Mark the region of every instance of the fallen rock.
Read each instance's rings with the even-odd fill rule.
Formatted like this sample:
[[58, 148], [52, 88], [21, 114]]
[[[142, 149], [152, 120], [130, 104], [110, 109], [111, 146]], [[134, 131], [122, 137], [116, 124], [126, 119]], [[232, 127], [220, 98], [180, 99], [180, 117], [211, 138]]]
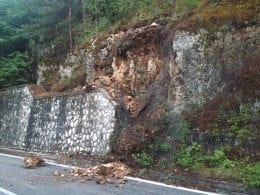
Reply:
[[96, 179], [96, 183], [102, 185], [106, 183], [106, 178], [104, 177], [97, 177]]
[[[78, 167], [70, 169], [70, 178], [79, 178], [79, 181], [82, 181], [95, 180], [97, 184], [98, 184], [102, 185], [107, 183], [110, 184], [114, 183], [117, 184], [124, 184], [128, 181], [123, 178], [126, 176], [130, 174], [131, 173], [131, 169], [127, 166], [124, 164], [120, 162], [116, 162], [112, 163], [102, 164], [100, 165], [88, 168], [78, 168]], [[61, 177], [63, 177], [62, 176], [59, 172], [55, 174]]]
[[117, 179], [117, 184], [124, 184], [128, 181], [124, 179], [119, 179], [118, 181]]
[[112, 175], [113, 164], [111, 163], [107, 163], [109, 164], [104, 164], [100, 165], [99, 170], [98, 169], [97, 174], [105, 176], [109, 176]]
[[31, 157], [26, 157], [23, 159], [24, 165], [25, 163], [25, 168], [34, 168], [39, 167], [45, 165], [45, 161], [40, 157], [36, 156], [29, 156]]
[[55, 176], [60, 176], [62, 174], [57, 171], [54, 171], [53, 174]]

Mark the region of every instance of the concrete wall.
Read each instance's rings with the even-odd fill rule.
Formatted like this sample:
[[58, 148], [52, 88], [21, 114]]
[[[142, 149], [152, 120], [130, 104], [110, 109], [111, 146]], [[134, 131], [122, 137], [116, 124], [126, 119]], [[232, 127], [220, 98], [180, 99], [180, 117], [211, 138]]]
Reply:
[[21, 87], [10, 89], [0, 93], [0, 144], [2, 145], [23, 148], [27, 148], [36, 151], [52, 152], [61, 151], [65, 152], [70, 151], [84, 151], [99, 154], [107, 153], [111, 148], [111, 142], [116, 129], [116, 112], [117, 106], [102, 89], [97, 89], [88, 93], [82, 92], [61, 95], [40, 97], [34, 97], [31, 92], [29, 85]]

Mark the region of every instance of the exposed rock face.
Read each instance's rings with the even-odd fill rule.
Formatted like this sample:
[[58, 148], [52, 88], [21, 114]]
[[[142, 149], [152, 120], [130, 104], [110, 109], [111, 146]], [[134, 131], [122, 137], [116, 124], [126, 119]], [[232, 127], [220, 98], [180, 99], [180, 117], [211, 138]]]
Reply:
[[[120, 134], [119, 139], [123, 139], [132, 132], [133, 136], [132, 141], [143, 136], [146, 140], [151, 138], [148, 134], [157, 121], [166, 110], [173, 112], [179, 115], [184, 111], [190, 108], [194, 105], [200, 106], [211, 99], [225, 87], [229, 81], [225, 73], [232, 68], [240, 66], [244, 64], [246, 59], [259, 53], [259, 27], [254, 26], [241, 29], [228, 29], [212, 33], [202, 29], [193, 33], [186, 31], [175, 29], [173, 33], [168, 33], [165, 27], [158, 25], [148, 25], [148, 26], [122, 31], [104, 38], [98, 38], [92, 42], [91, 47], [87, 50], [81, 50], [75, 51], [75, 55], [71, 56], [67, 60], [77, 61], [78, 66], [84, 65], [87, 76], [87, 82], [92, 85], [104, 87], [117, 102], [123, 105], [133, 119], [133, 123]], [[58, 77], [62, 77], [69, 74], [63, 72]], [[60, 70], [69, 70], [69, 68], [65, 68], [61, 65]], [[135, 128], [140, 132], [135, 135]], [[125, 150], [131, 151], [131, 148], [127, 147]], [[76, 54], [78, 59], [74, 59]], [[134, 144], [124, 144], [128, 146]]]
[[[248, 28], [237, 31], [225, 33], [219, 32], [214, 35], [212, 35], [205, 31], [198, 32], [197, 34], [193, 34], [186, 32], [176, 32], [176, 33], [173, 39], [173, 54], [169, 63], [171, 79], [171, 85], [169, 89], [168, 103], [172, 106], [172, 110], [177, 113], [180, 113], [192, 104], [202, 105], [205, 101], [210, 99], [220, 91], [226, 83], [227, 78], [223, 78], [225, 71], [231, 68], [242, 66], [247, 57], [256, 55], [258, 51], [257, 45], [259, 45], [258, 37], [260, 28]], [[208, 36], [215, 36], [211, 38]]]
[[177, 31], [172, 38], [172, 52], [167, 56], [162, 56], [162, 53], [166, 46], [162, 37], [163, 29], [159, 26], [147, 26], [111, 35], [106, 39], [98, 40], [94, 40], [90, 50], [78, 50], [72, 55], [67, 58], [64, 65], [60, 65], [59, 72], [59, 76], [61, 80], [66, 77], [70, 77], [75, 67], [84, 65], [87, 73], [87, 79], [89, 83], [103, 86], [109, 89], [111, 95], [115, 95], [115, 90], [119, 89], [124, 92], [126, 99], [137, 98], [141, 98], [146, 95], [150, 86], [154, 83], [162, 69], [167, 68], [171, 78], [169, 92], [167, 101], [174, 111], [179, 113], [187, 106], [188, 102], [192, 104], [196, 103], [200, 104], [211, 97], [222, 88], [223, 82], [222, 74], [225, 69], [242, 65], [245, 58], [257, 52], [257, 37], [259, 34], [259, 28], [255, 27], [250, 27], [240, 30], [225, 32], [218, 32], [211, 34], [204, 30], [195, 33], [191, 33], [183, 31]]

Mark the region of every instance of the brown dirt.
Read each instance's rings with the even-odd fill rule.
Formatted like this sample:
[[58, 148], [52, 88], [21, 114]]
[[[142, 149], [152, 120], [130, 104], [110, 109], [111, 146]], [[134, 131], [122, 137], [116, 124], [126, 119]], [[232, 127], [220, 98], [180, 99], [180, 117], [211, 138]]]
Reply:
[[47, 91], [41, 86], [35, 84], [31, 84], [33, 85], [30, 85], [31, 90], [33, 94], [33, 95], [38, 96], [39, 95], [43, 95], [47, 94]]
[[46, 163], [45, 162], [41, 157], [37, 156], [28, 156], [30, 157], [26, 157], [23, 159], [24, 165], [25, 163], [25, 168], [34, 168], [42, 166]]

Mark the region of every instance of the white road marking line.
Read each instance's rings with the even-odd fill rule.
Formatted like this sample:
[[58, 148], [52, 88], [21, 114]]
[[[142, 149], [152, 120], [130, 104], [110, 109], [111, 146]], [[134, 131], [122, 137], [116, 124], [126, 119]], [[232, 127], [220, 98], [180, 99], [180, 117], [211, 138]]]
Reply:
[[0, 153], [0, 156], [10, 157], [10, 158], [23, 159], [23, 157], [11, 155], [8, 154]]
[[185, 191], [193, 192], [202, 194], [211, 195], [220, 195], [216, 193], [202, 191], [198, 190], [192, 189], [181, 187], [170, 185], [165, 184], [163, 183], [147, 180], [138, 178], [130, 177], [124, 177], [129, 180], [141, 182], [151, 184], [160, 186], [170, 188], [177, 189]]
[[4, 193], [6, 195], [18, 195], [16, 194], [1, 187], [0, 188], [0, 192]]
[[[142, 179], [138, 178], [130, 177], [124, 177], [129, 180], [136, 181], [140, 182], [147, 183], [164, 187], [170, 188], [177, 189], [185, 191], [193, 192], [208, 195], [218, 195], [220, 194], [209, 192], [208, 192], [197, 190], [181, 187], [170, 185], [165, 184], [163, 183], [147, 180]], [[61, 167], [64, 168], [75, 168], [75, 166], [72, 166], [61, 164], [56, 163], [52, 161], [46, 160], [45, 160], [47, 164], [48, 164]], [[0, 156], [11, 157], [9, 158], [23, 159], [23, 157], [12, 155], [0, 153]]]
[[52, 162], [48, 160], [44, 159], [47, 164], [57, 166], [64, 168], [69, 168], [67, 169], [73, 168], [77, 168], [75, 166], [71, 166], [62, 164], [57, 164], [59, 163]]
[[[46, 159], [44, 159], [46, 163], [47, 164], [57, 166], [64, 168], [77, 168], [75, 166], [71, 166], [62, 164], [54, 163], [56, 162]], [[19, 156], [12, 155], [1, 153], [0, 152], [0, 156], [8, 157], [13, 158], [19, 159], [23, 159], [23, 157]]]
[[6, 151], [17, 152], [25, 152], [29, 154], [35, 154], [39, 155], [40, 154], [44, 156], [45, 155], [49, 155], [47, 154], [40, 153], [38, 152], [28, 151], [16, 149], [13, 149], [5, 148], [2, 147], [0, 148]]

